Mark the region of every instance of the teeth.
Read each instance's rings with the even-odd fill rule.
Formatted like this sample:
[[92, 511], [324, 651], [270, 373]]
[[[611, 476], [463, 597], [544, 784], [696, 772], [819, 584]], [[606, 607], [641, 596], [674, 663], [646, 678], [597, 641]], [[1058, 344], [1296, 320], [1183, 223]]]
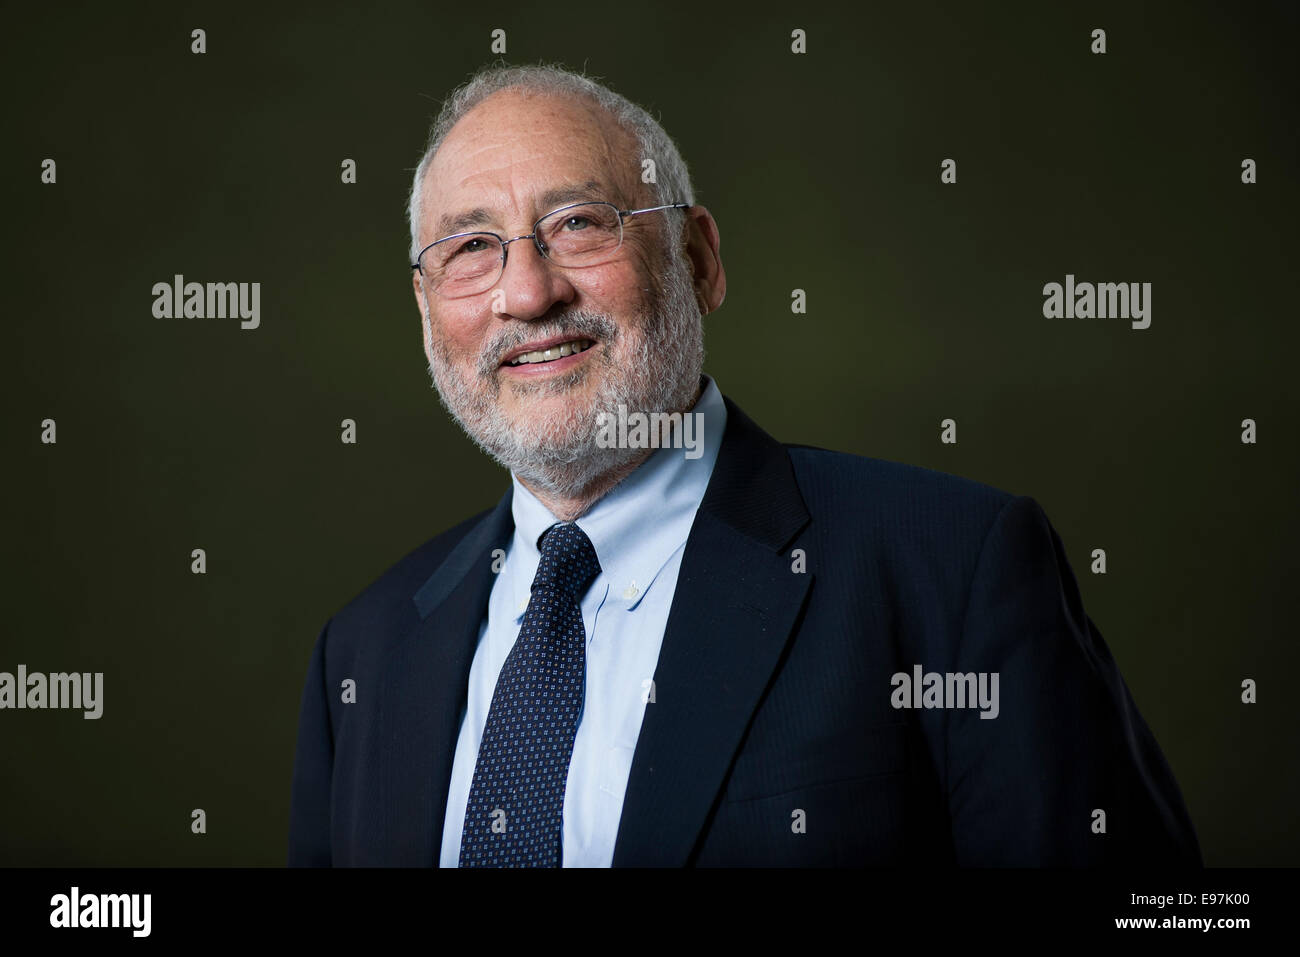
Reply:
[[509, 362], [512, 366], [524, 364], [550, 361], [582, 352], [594, 345], [592, 340], [582, 339], [578, 340], [572, 340], [544, 350], [530, 352], [519, 356]]

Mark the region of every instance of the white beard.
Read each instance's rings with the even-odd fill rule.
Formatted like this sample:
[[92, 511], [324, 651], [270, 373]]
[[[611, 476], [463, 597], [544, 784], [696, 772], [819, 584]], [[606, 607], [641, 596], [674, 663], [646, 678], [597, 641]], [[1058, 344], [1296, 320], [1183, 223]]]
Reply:
[[[633, 324], [621, 329], [609, 316], [578, 309], [550, 320], [513, 325], [485, 345], [472, 382], [459, 375], [445, 346], [432, 336], [430, 374], [443, 405], [477, 445], [541, 494], [564, 498], [581, 495], [599, 479], [625, 467], [645, 453], [639, 448], [602, 448], [596, 444], [598, 413], [615, 414], [620, 403], [632, 412], [686, 412], [696, 399], [704, 357], [702, 316], [685, 254], [676, 249], [659, 288], [653, 289], [650, 307], [633, 317]], [[591, 376], [598, 376], [601, 383], [588, 403], [572, 404], [558, 412], [513, 421], [500, 410], [499, 356], [525, 343], [554, 336], [594, 339], [601, 345], [586, 362], [569, 373], [535, 383], [522, 382], [511, 385], [516, 394], [561, 395]], [[626, 369], [615, 366], [614, 353], [628, 335], [633, 345]]]

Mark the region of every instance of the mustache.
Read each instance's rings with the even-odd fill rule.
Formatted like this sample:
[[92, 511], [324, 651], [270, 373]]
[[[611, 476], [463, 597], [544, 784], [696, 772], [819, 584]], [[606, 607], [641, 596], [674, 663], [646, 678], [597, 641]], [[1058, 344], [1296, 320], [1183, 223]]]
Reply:
[[583, 338], [612, 343], [617, 340], [619, 333], [617, 324], [607, 315], [582, 311], [575, 311], [552, 319], [534, 322], [513, 322], [492, 338], [484, 348], [477, 365], [478, 374], [483, 378], [491, 378], [495, 376], [506, 353], [531, 341], [554, 337]]

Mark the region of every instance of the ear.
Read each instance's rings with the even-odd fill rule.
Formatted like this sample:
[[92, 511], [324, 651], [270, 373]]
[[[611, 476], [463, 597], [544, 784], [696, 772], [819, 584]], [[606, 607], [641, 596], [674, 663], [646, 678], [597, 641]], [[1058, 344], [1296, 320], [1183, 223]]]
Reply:
[[421, 276], [418, 270], [413, 268], [411, 271], [413, 284], [413, 290], [418, 312], [420, 313], [422, 324], [428, 324], [430, 317], [426, 314], [425, 307], [425, 301], [422, 287]]
[[430, 365], [434, 362], [432, 321], [427, 309], [431, 309], [424, 294], [421, 275], [418, 270], [412, 269], [414, 295], [418, 311], [421, 317], [421, 337], [426, 358]]
[[705, 207], [697, 205], [688, 209], [683, 238], [686, 254], [691, 267], [697, 297], [701, 303], [701, 312], [707, 314], [717, 310], [725, 299], [726, 285], [725, 271], [720, 256], [720, 234], [716, 221]]

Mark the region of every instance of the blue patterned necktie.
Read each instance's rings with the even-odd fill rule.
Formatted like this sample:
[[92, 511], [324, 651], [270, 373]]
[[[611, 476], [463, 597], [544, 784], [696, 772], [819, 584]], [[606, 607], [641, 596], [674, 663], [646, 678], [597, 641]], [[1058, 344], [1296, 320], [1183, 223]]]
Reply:
[[540, 561], [519, 635], [503, 665], [487, 717], [466, 808], [459, 859], [460, 867], [515, 866], [560, 867], [563, 805], [570, 760], [584, 696], [586, 638], [580, 606], [582, 594], [601, 569], [590, 540], [575, 523], [553, 524], [540, 538]]

